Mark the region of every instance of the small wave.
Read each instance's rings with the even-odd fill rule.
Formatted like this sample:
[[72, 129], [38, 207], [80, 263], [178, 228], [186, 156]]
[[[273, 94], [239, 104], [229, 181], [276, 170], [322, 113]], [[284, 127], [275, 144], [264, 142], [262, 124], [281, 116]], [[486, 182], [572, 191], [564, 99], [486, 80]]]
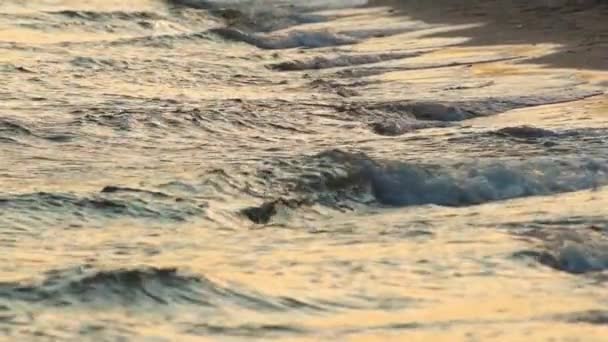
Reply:
[[[340, 110], [369, 125], [379, 134], [388, 135], [396, 135], [416, 129], [432, 127], [444, 127], [453, 122], [458, 122], [480, 117], [495, 115], [517, 109], [578, 100], [597, 95], [597, 90], [582, 90], [578, 92], [565, 91], [552, 96], [544, 95], [519, 97], [491, 98], [481, 100], [461, 101], [395, 101], [372, 103], [360, 103], [354, 102], [345, 104]], [[518, 137], [537, 135], [552, 136], [551, 131], [530, 127], [513, 127], [494, 132], [498, 135]]]
[[370, 192], [379, 204], [394, 206], [405, 206], [431, 204], [450, 206], [464, 206], [528, 196], [545, 195], [593, 188], [608, 183], [608, 163], [604, 161], [574, 159], [569, 161], [546, 158], [539, 158], [522, 161], [505, 161], [469, 163], [451, 166], [416, 164], [391, 161], [375, 161], [364, 155], [335, 150], [322, 153], [315, 158], [320, 161], [318, 174], [304, 177], [299, 188], [315, 192], [333, 192], [357, 189], [358, 197]]
[[224, 39], [229, 40], [248, 43], [262, 49], [285, 49], [302, 47], [307, 48], [315, 48], [346, 45], [357, 43], [357, 39], [344, 35], [327, 31], [293, 31], [283, 34], [263, 34], [247, 33], [234, 28], [225, 28], [219, 28], [211, 29], [210, 32], [216, 34]]
[[81, 68], [98, 69], [123, 70], [129, 67], [127, 62], [104, 58], [98, 58], [79, 56], [74, 58], [70, 62], [71, 65]]
[[520, 126], [506, 127], [493, 132], [500, 136], [505, 136], [517, 138], [535, 138], [554, 137], [558, 135], [558, 133], [553, 131], [537, 127], [524, 125], [525, 126]]
[[1, 65], [0, 66], [0, 72], [15, 72], [27, 74], [36, 74], [36, 71], [30, 69], [26, 67], [9, 63], [5, 63]]
[[560, 270], [572, 273], [584, 273], [601, 271], [607, 269], [608, 269], [608, 253], [605, 251], [608, 245], [600, 246], [589, 244], [570, 242], [565, 242], [553, 255], [553, 262], [551, 266]]
[[176, 269], [143, 268], [108, 271], [95, 271], [78, 268], [73, 270], [50, 272], [48, 277], [43, 283], [37, 286], [20, 286], [15, 288], [16, 292], [25, 296], [21, 299], [32, 300], [60, 299], [56, 297], [72, 297], [81, 303], [90, 301], [118, 299], [130, 302], [136, 302], [144, 298], [160, 304], [166, 304], [172, 299], [176, 300], [186, 299], [183, 292], [181, 296], [171, 295], [185, 290], [186, 293], [191, 292], [192, 285], [201, 282], [199, 278], [179, 274]]
[[0, 119], [0, 140], [4, 140], [8, 142], [17, 143], [22, 143], [18, 138], [34, 138], [43, 139], [50, 142], [66, 142], [72, 140], [74, 136], [71, 134], [60, 133], [51, 131], [35, 130], [27, 127], [26, 125], [15, 120]]
[[87, 265], [81, 267], [49, 271], [42, 281], [27, 284], [10, 282], [0, 283], [0, 298], [45, 304], [54, 306], [77, 305], [112, 306], [161, 305], [195, 305], [200, 308], [211, 308], [223, 309], [227, 306], [232, 306], [259, 311], [323, 310], [322, 307], [291, 298], [267, 296], [256, 292], [220, 285], [203, 276], [188, 274], [173, 268], [142, 267], [121, 269], [100, 270]]
[[10, 300], [19, 300], [31, 302], [40, 302], [48, 304], [61, 306], [65, 305], [86, 304], [126, 305], [147, 302], [159, 304], [167, 304], [173, 302], [195, 302], [199, 304], [206, 304], [201, 300], [197, 300], [195, 293], [194, 286], [202, 282], [200, 278], [180, 274], [176, 269], [152, 268], [124, 269], [108, 271], [99, 271], [86, 267], [48, 272], [46, 278], [39, 284], [25, 285], [17, 283], [0, 283], [0, 296]]
[[26, 127], [22, 124], [14, 121], [10, 121], [5, 119], [0, 119], [0, 134], [5, 135], [33, 135], [32, 131]]
[[568, 243], [554, 251], [540, 251], [528, 250], [515, 253], [513, 257], [520, 258], [528, 258], [534, 260], [539, 263], [557, 270], [574, 274], [583, 274], [603, 271], [608, 269], [608, 255], [602, 254], [595, 251], [584, 244], [572, 243]]
[[446, 122], [461, 121], [480, 116], [490, 115], [516, 108], [507, 104], [501, 104], [500, 101], [489, 101], [461, 103], [457, 102], [452, 103], [448, 102], [409, 102], [392, 102], [373, 104], [353, 109], [356, 111], [365, 110], [373, 112], [379, 112], [382, 116], [387, 117], [408, 118], [426, 121], [442, 121]]
[[384, 204], [400, 206], [404, 205], [435, 204], [453, 206], [469, 205], [521, 197], [551, 194], [592, 188], [608, 182], [608, 169], [605, 164], [598, 164], [593, 161], [558, 162], [550, 160], [539, 160], [523, 162], [501, 162], [452, 168], [423, 167], [416, 165], [397, 165], [382, 169], [373, 169], [370, 176], [372, 191], [377, 199]]
[[296, 71], [316, 69], [324, 69], [357, 65], [378, 63], [389, 60], [409, 58], [418, 56], [422, 53], [385, 53], [381, 54], [372, 54], [350, 55], [341, 55], [329, 58], [329, 57], [318, 56], [309, 60], [297, 60], [268, 65], [270, 69], [281, 71]]
[[523, 237], [528, 241], [539, 241], [539, 246], [535, 249], [515, 252], [514, 257], [534, 260], [536, 262], [560, 271], [576, 274], [582, 274], [595, 273], [608, 270], [608, 225], [605, 217], [599, 216], [574, 216], [548, 220], [536, 220], [528, 222], [515, 222], [504, 224], [507, 229], [518, 237]]
[[270, 11], [247, 12], [233, 9], [218, 9], [210, 12], [224, 19], [229, 27], [240, 29], [249, 32], [270, 32], [286, 28], [297, 25], [309, 23], [316, 23], [326, 21], [326, 18], [321, 16], [303, 13], [296, 13], [278, 10]]
[[[484, 115], [491, 115], [500, 111], [496, 108], [490, 108], [491, 104], [485, 105], [472, 102], [471, 103], [413, 102], [403, 101], [405, 102], [391, 102], [371, 104], [360, 104], [356, 103], [348, 104], [339, 110], [368, 125], [374, 133], [387, 136], [395, 136], [421, 129], [451, 126], [453, 122], [461, 121]], [[505, 107], [500, 110], [507, 110]]]

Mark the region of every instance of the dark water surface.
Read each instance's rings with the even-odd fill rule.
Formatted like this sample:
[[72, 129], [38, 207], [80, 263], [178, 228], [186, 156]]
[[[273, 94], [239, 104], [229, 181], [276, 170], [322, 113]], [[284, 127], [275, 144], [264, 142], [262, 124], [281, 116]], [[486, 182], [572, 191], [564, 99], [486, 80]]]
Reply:
[[563, 50], [558, 41], [476, 45], [464, 33], [484, 23], [442, 24], [387, 7], [364, 5], [363, 1], [234, 2], [225, 6], [199, 0], [0, 1], [0, 242], [0, 333], [7, 340], [183, 341], [216, 340], [380, 341], [395, 340], [604, 340], [608, 334], [608, 107], [606, 71], [532, 63]]

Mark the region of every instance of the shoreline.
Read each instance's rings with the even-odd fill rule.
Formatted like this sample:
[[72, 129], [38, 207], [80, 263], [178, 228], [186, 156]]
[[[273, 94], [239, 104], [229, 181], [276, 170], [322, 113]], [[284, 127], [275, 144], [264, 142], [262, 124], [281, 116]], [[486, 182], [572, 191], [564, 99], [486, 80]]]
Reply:
[[469, 0], [456, 3], [446, 0], [439, 0], [432, 3], [414, 0], [371, 0], [369, 6], [390, 6], [394, 16], [406, 16], [434, 24], [458, 25], [476, 23], [484, 23], [478, 27], [457, 30], [433, 35], [439, 37], [451, 37], [458, 36], [469, 37], [470, 41], [458, 45], [467, 47], [490, 45], [555, 43], [561, 46], [555, 53], [525, 61], [527, 63], [543, 64], [555, 68], [588, 69], [608, 72], [608, 25], [604, 22], [608, 16], [608, 1], [554, 1], [536, 2], [493, 0], [486, 1], [478, 0]]

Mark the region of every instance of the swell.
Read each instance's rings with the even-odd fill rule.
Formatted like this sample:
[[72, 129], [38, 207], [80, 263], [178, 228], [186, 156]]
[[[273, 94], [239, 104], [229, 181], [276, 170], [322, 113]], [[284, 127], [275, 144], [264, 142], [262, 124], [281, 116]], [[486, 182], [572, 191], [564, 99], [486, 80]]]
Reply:
[[223, 286], [201, 275], [188, 274], [175, 268], [141, 267], [100, 270], [87, 264], [76, 268], [53, 270], [45, 273], [42, 281], [16, 282], [0, 282], [0, 298], [11, 301], [19, 301], [59, 307], [76, 306], [114, 307], [118, 306], [137, 307], [153, 305], [193, 305], [200, 309], [224, 309], [228, 306], [257, 311], [270, 311], [280, 312], [294, 310], [325, 310], [318, 305], [287, 297], [270, 296], [234, 286]]

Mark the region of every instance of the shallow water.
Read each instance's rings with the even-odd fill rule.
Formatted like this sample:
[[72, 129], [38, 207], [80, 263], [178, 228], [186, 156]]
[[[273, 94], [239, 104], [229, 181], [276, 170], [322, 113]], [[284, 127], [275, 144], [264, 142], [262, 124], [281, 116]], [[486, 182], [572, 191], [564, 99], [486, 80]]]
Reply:
[[0, 185], [0, 238], [5, 252], [0, 255], [0, 332], [8, 340], [329, 340], [604, 340], [608, 333], [608, 235], [608, 102], [605, 71], [555, 68], [530, 63], [563, 47], [555, 43], [463, 46], [470, 39], [453, 33], [482, 24], [444, 25], [393, 14], [389, 7], [359, 6], [363, 2], [295, 2], [295, 8], [263, 0], [231, 10], [200, 1], [0, 0]]

